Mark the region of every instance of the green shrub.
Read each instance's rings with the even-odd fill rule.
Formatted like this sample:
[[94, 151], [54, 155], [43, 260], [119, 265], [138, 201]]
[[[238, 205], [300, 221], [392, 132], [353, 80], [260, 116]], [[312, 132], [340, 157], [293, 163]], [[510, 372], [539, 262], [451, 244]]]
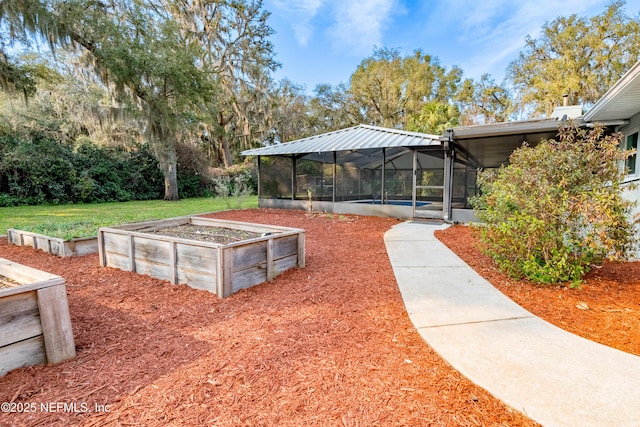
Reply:
[[230, 209], [235, 209], [240, 208], [247, 198], [247, 197], [255, 192], [255, 178], [253, 169], [246, 165], [242, 165], [231, 168], [220, 170], [216, 176], [211, 179], [216, 196], [222, 198]]
[[80, 139], [75, 148], [69, 143], [62, 142], [45, 135], [36, 133], [29, 138], [6, 131], [0, 137], [0, 206], [55, 204], [63, 204], [79, 202], [94, 203], [113, 201], [144, 200], [161, 198], [163, 193], [163, 177], [156, 161], [147, 146], [137, 146], [128, 151], [122, 149], [109, 147], [98, 147], [86, 138]]
[[606, 135], [600, 127], [587, 129], [568, 124], [560, 130], [558, 141], [552, 140], [544, 141], [534, 148], [524, 146], [513, 153], [508, 166], [481, 172], [478, 179], [482, 193], [472, 201], [482, 224], [479, 228], [482, 241], [486, 244], [487, 252], [503, 270], [515, 277], [525, 277], [539, 283], [571, 282], [576, 286], [593, 264], [598, 264], [607, 259], [627, 259], [636, 244], [633, 224], [627, 221], [633, 204], [622, 197], [621, 183], [625, 173], [621, 165], [630, 153], [619, 150], [620, 135]]
[[21, 141], [12, 149], [4, 153], [0, 159], [0, 174], [4, 175], [1, 181], [5, 184], [8, 195], [21, 200], [26, 204], [40, 204], [44, 203], [57, 204], [63, 204], [72, 201], [77, 180], [76, 172], [73, 162], [73, 148], [66, 144], [55, 141], [41, 134], [34, 134], [30, 141]]

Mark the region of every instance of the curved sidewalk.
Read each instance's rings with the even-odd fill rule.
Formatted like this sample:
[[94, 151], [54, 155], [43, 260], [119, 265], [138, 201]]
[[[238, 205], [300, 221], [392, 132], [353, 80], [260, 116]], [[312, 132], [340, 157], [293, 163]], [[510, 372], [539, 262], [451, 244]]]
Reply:
[[434, 230], [443, 229], [448, 225], [408, 220], [395, 226], [384, 235], [387, 252], [410, 319], [424, 340], [457, 370], [497, 398], [544, 426], [640, 426], [640, 357], [589, 341], [556, 327], [526, 311], [496, 289], [433, 236]]

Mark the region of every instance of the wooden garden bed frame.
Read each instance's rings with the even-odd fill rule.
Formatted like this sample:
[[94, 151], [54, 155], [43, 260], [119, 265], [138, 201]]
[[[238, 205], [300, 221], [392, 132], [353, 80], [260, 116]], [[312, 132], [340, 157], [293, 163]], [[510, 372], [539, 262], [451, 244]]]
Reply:
[[0, 257], [0, 275], [16, 281], [19, 285], [0, 289], [0, 377], [17, 368], [45, 363], [57, 363], [76, 356], [75, 346], [68, 305], [65, 282], [63, 278], [4, 259]]
[[26, 246], [62, 257], [68, 257], [81, 256], [98, 252], [98, 242], [97, 237], [88, 237], [76, 238], [67, 240], [27, 231], [15, 229], [7, 229], [7, 238], [9, 243], [20, 246]]
[[[295, 267], [302, 268], [305, 264], [305, 231], [301, 229], [190, 216], [100, 228], [98, 234], [98, 241], [100, 265], [132, 271], [175, 283], [183, 283], [197, 289], [206, 290], [224, 298], [240, 290], [272, 279], [278, 274]], [[188, 224], [199, 226], [219, 227], [261, 233], [260, 237], [227, 244], [221, 244], [156, 234], [152, 231]]]

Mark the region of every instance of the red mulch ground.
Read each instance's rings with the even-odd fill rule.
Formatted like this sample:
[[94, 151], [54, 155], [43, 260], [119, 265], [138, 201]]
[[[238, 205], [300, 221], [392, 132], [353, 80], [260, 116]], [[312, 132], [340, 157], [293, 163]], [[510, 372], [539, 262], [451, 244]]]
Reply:
[[[384, 248], [383, 235], [397, 220], [371, 217], [337, 217], [294, 211], [256, 209], [216, 213], [211, 217], [306, 228], [306, 268], [287, 271], [271, 281], [222, 299], [208, 293], [129, 272], [99, 267], [97, 254], [64, 260], [29, 248], [7, 246], [6, 239], [0, 240], [0, 256], [65, 277], [78, 356], [55, 366], [38, 366], [15, 370], [0, 379], [0, 401], [37, 405], [36, 413], [0, 413], [0, 425], [96, 425], [335, 426], [528, 426], [537, 424], [509, 408], [460, 375], [422, 341], [407, 316]], [[638, 286], [627, 279], [627, 263], [598, 270], [579, 291], [525, 286], [504, 279], [515, 300], [534, 311], [520, 300], [534, 299], [540, 315], [561, 314], [559, 321], [585, 328], [602, 342], [615, 335], [614, 343], [628, 341], [638, 347]], [[473, 247], [462, 226], [443, 233], [458, 240], [462, 247]], [[592, 300], [588, 291], [605, 283], [610, 292], [604, 301]], [[44, 412], [40, 404], [65, 403], [60, 412]], [[573, 309], [579, 300], [588, 303], [590, 310]], [[108, 405], [108, 412], [95, 412], [95, 405]], [[617, 331], [621, 324], [635, 327]], [[624, 317], [629, 323], [616, 322]]]

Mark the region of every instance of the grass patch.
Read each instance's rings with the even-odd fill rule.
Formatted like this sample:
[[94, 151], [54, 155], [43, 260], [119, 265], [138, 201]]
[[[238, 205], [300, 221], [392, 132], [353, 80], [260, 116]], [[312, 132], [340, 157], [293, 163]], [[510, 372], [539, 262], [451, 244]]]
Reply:
[[[229, 209], [229, 200], [221, 198], [195, 198], [171, 202], [160, 200], [105, 203], [101, 204], [80, 204], [68, 205], [0, 207], [0, 234], [6, 234], [7, 228], [13, 228], [65, 239], [90, 236], [95, 236], [99, 227], [151, 220], [198, 214], [218, 211]], [[254, 208], [258, 206], [257, 196], [250, 196], [243, 199], [238, 208]]]

